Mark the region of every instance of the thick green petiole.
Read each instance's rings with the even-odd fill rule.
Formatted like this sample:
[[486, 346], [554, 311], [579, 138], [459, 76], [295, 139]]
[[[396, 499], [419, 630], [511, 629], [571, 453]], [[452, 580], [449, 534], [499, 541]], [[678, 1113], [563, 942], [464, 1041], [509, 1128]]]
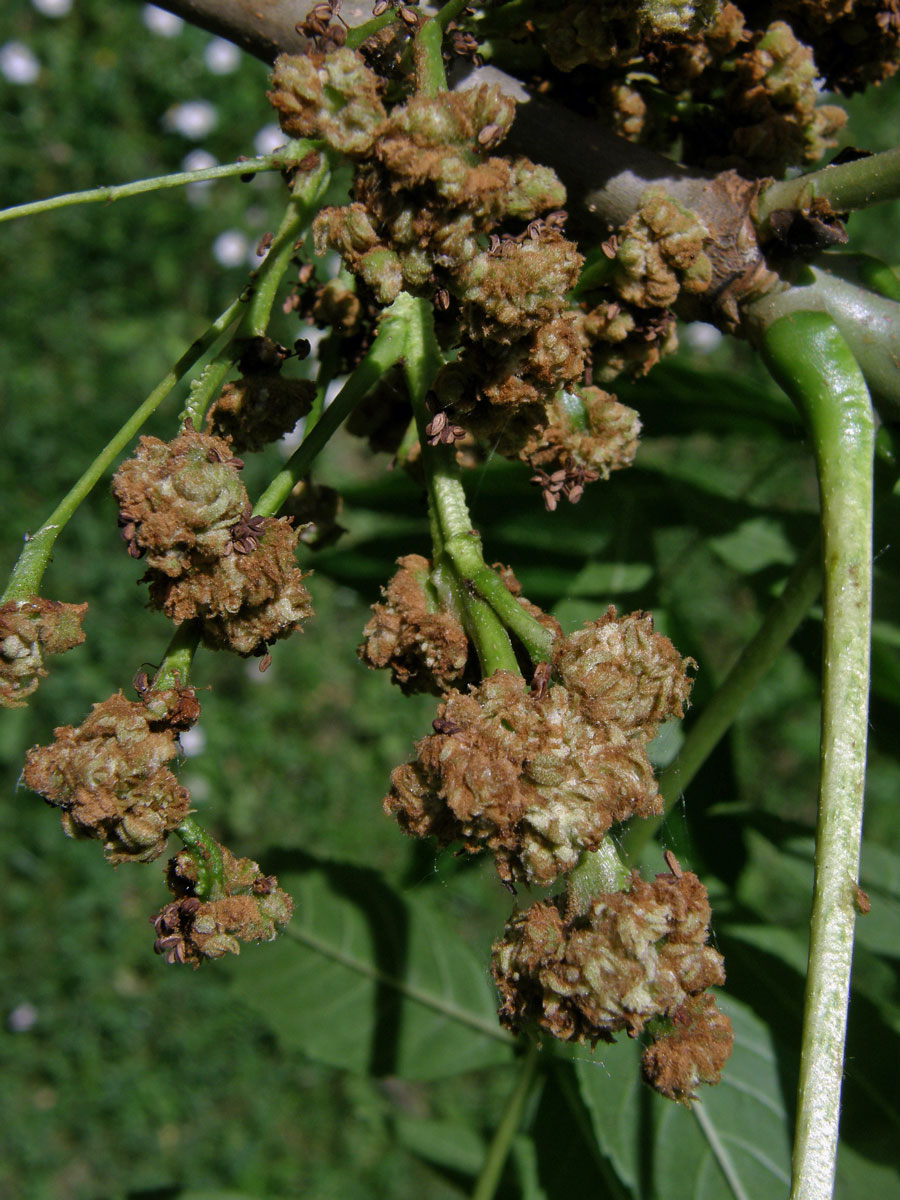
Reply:
[[865, 779], [871, 615], [872, 497], [874, 442], [874, 420], [868, 392], [859, 367], [836, 325], [824, 314], [798, 312], [775, 322], [764, 334], [761, 351], [768, 368], [804, 414], [813, 443], [820, 489], [824, 591], [824, 630], [820, 772], [814, 884], [791, 1200], [828, 1200], [833, 1191], [855, 918], [855, 882], [858, 873]]

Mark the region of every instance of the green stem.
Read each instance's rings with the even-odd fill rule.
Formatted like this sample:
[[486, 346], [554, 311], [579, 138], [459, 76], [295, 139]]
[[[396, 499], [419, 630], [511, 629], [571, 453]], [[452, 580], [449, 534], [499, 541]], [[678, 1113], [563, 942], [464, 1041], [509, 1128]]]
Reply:
[[22, 599], [39, 592], [42, 577], [48, 564], [53, 546], [60, 532], [109, 466], [126, 447], [149, 417], [167, 396], [178, 381], [206, 352], [237, 317], [242, 307], [241, 300], [235, 300], [188, 349], [145, 400], [101, 451], [47, 519], [36, 534], [27, 541], [14, 568], [2, 600]]
[[578, 864], [566, 875], [566, 888], [569, 905], [578, 913], [585, 913], [594, 897], [601, 894], [622, 891], [631, 883], [631, 871], [624, 861], [611, 838], [607, 836], [596, 851], [582, 851]]
[[520, 1126], [526, 1105], [533, 1088], [537, 1075], [539, 1047], [537, 1043], [530, 1043], [522, 1059], [516, 1084], [508, 1099], [502, 1116], [491, 1142], [472, 1195], [472, 1200], [493, 1200], [513, 1141]]
[[[294, 253], [297, 240], [318, 208], [330, 180], [330, 168], [324, 152], [312, 169], [297, 176], [293, 184], [293, 195], [263, 264], [249, 278], [253, 291], [240, 332], [243, 336], [263, 336], [267, 328], [278, 287]], [[311, 143], [301, 143], [310, 152], [313, 148]]]
[[186, 621], [177, 627], [169, 643], [162, 662], [153, 679], [152, 690], [159, 691], [177, 687], [186, 687], [189, 682], [191, 665], [201, 637], [199, 621]]
[[420, 28], [415, 38], [413, 48], [417, 94], [424, 97], [434, 97], [447, 90], [447, 83], [442, 56], [443, 27], [435, 17], [426, 21]]
[[442, 579], [450, 591], [465, 628], [476, 649], [482, 673], [486, 677], [499, 670], [520, 673], [508, 634], [490, 606], [469, 588], [467, 580], [459, 578], [449, 547], [454, 542], [467, 543], [483, 568], [479, 537], [473, 528], [452, 445], [429, 445], [425, 432], [429, 419], [425, 398], [442, 360], [434, 333], [432, 307], [422, 300], [414, 300], [411, 307], [404, 359], [404, 370], [417, 425], [421, 450], [421, 460], [427, 487], [435, 569], [448, 567]]
[[853, 355], [834, 323], [820, 313], [795, 314], [770, 326], [763, 343], [763, 355], [774, 376], [802, 410], [812, 437], [819, 481], [823, 543], [824, 625], [820, 774], [814, 884], [791, 1200], [828, 1200], [833, 1191], [855, 918], [854, 883], [858, 875], [865, 779], [871, 615], [872, 506], [874, 419], [865, 383]]
[[469, 536], [449, 539], [445, 545], [445, 550], [452, 560], [465, 585], [471, 584], [483, 599], [487, 601], [500, 620], [521, 642], [533, 663], [551, 660], [554, 634], [521, 606], [494, 570], [485, 565], [482, 554], [480, 539]]
[[212, 400], [216, 397], [232, 366], [232, 350], [234, 343], [233, 336], [220, 351], [203, 369], [201, 373], [190, 385], [189, 394], [184, 407], [179, 415], [179, 420], [182, 426], [188, 422], [199, 432], [204, 415]]
[[188, 816], [174, 829], [190, 852], [197, 871], [197, 878], [194, 887], [195, 894], [202, 900], [217, 900], [222, 898], [226, 893], [221, 847], [192, 817]]
[[442, 29], [446, 29], [449, 23], [457, 18], [471, 2], [471, 0], [448, 0], [439, 10], [434, 19], [435, 23], [439, 25]]
[[362, 43], [388, 25], [396, 19], [394, 11], [390, 8], [383, 14], [349, 30], [345, 43], [346, 48], [357, 49]]
[[404, 314], [413, 299], [402, 292], [395, 302], [384, 313], [374, 342], [343, 387], [278, 475], [271, 482], [254, 507], [254, 514], [264, 516], [274, 515], [286, 500], [294, 486], [308, 474], [314, 460], [356, 405], [377, 383], [386, 372], [401, 359], [405, 351], [407, 318]]
[[330, 384], [337, 374], [340, 344], [337, 335], [333, 332], [320, 342], [318, 349], [318, 367], [316, 379], [316, 392], [309, 412], [305, 421], [305, 435], [308, 436], [322, 415], [326, 393]]
[[[102, 187], [64, 194], [0, 210], [0, 223], [61, 208], [97, 202], [111, 202], [124, 198], [153, 191], [183, 186], [188, 184], [265, 171], [281, 170], [293, 163], [298, 144], [289, 143], [277, 153], [243, 161], [190, 171], [180, 172], [140, 180], [125, 184]], [[304, 147], [296, 157], [302, 157], [310, 147]]]
[[727, 733], [750, 694], [763, 679], [808, 613], [821, 588], [821, 573], [818, 537], [802, 554], [795, 565], [780, 596], [770, 608], [757, 632], [744, 648], [736, 662], [688, 731], [679, 755], [659, 777], [659, 787], [663, 800], [665, 815], [631, 823], [624, 841], [627, 860], [633, 861], [654, 835], [668, 812], [684, 792], [723, 736]]
[[826, 201], [834, 212], [846, 212], [900, 197], [900, 149], [895, 148], [847, 163], [828, 167], [794, 179], [771, 184], [761, 193], [758, 203], [758, 225], [764, 226], [774, 211], [787, 209], [807, 211], [815, 199]]
[[[182, 423], [189, 420], [199, 431], [206, 410], [217, 395], [239, 352], [241, 339], [263, 336], [267, 330], [278, 289], [295, 251], [297, 240], [306, 228], [319, 203], [331, 177], [324, 155], [312, 170], [297, 177], [294, 182], [294, 193], [286, 209], [277, 233], [263, 263], [250, 274], [245, 294], [249, 291], [247, 307], [241, 322], [229, 340], [206, 366], [198, 379], [191, 385], [189, 397], [180, 416]], [[300, 148], [310, 147], [311, 143], [297, 143]]]

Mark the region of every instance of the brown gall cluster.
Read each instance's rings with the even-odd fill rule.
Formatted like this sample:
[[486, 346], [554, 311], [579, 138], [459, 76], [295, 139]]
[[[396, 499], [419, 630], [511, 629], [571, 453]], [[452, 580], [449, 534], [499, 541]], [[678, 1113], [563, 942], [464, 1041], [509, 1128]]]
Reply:
[[[564, 191], [553, 173], [522, 158], [504, 159], [491, 154], [510, 128], [515, 103], [489, 84], [433, 98], [416, 96], [386, 113], [373, 71], [351, 105], [340, 88], [325, 95], [323, 79], [354, 77], [367, 70], [360, 57], [343, 48], [327, 56], [277, 60], [270, 97], [287, 132], [322, 137], [357, 163], [353, 204], [321, 211], [314, 224], [317, 251], [336, 250], [359, 281], [359, 288], [384, 307], [403, 290], [433, 299], [438, 314], [462, 349], [457, 361], [440, 373], [435, 383], [436, 412], [430, 428], [433, 438], [450, 444], [470, 436], [505, 455], [527, 457], [533, 447], [554, 445], [557, 466], [568, 460], [585, 471], [579, 487], [630, 461], [619, 443], [609, 446], [595, 436], [588, 447], [583, 428], [574, 433], [555, 405], [561, 388], [576, 389], [586, 373], [586, 343], [581, 317], [563, 298], [577, 283], [582, 258], [562, 233]], [[582, 491], [573, 486], [565, 498], [576, 500]], [[519, 232], [493, 232], [511, 225]]]
[[363, 641], [358, 650], [360, 659], [371, 668], [390, 668], [392, 680], [406, 695], [425, 691], [438, 696], [449, 690], [463, 676], [469, 655], [468, 637], [448, 598], [441, 595], [440, 572], [433, 572], [429, 561], [418, 555], [405, 555], [398, 560], [398, 570], [383, 590], [383, 602], [372, 605], [373, 616], [363, 630]]
[[660, 875], [645, 883], [635, 871], [626, 890], [593, 896], [585, 912], [569, 916], [561, 899], [540, 902], [513, 915], [492, 951], [492, 972], [501, 997], [500, 1021], [512, 1031], [543, 1030], [562, 1040], [594, 1045], [599, 1041], [610, 1042], [618, 1032], [637, 1037], [647, 1028], [653, 1040], [642, 1055], [645, 1082], [670, 1098], [689, 1103], [699, 1083], [715, 1084], [733, 1045], [730, 1024], [705, 989], [724, 983], [723, 958], [708, 944], [710, 911], [705, 889], [694, 874], [679, 871]]
[[252, 517], [248, 496], [238, 474], [243, 462], [232, 455], [229, 441], [185, 429], [169, 444], [150, 437], [141, 437], [136, 455], [122, 464], [113, 481], [113, 491], [120, 505], [119, 524], [133, 556], [143, 558], [148, 568], [142, 580], [149, 584], [150, 603], [178, 624], [186, 620], [201, 620], [204, 643], [213, 648], [229, 649], [243, 656], [265, 655], [267, 645], [294, 632], [311, 613], [310, 598], [293, 556], [299, 536], [289, 519]]
[[580, 89], [596, 97], [599, 118], [613, 125], [621, 135], [665, 151], [681, 140], [681, 161], [715, 169], [730, 166], [751, 175], [781, 175], [787, 168], [815, 162], [834, 142], [846, 116], [838, 106], [819, 103], [826, 88], [848, 94], [893, 73], [900, 55], [900, 17], [894, 0], [781, 0], [772, 3], [745, 5], [709, 0], [703, 3], [648, 0], [644, 3], [557, 2], [535, 10], [536, 34], [555, 70], [579, 72]]
[[82, 725], [57, 727], [52, 745], [32, 748], [26, 758], [22, 781], [50, 804], [62, 810], [62, 829], [68, 836], [101, 840], [108, 862], [151, 861], [164, 853], [168, 836], [189, 812], [189, 795], [165, 765], [178, 754], [178, 733], [194, 725], [201, 708], [190, 688], [175, 688], [146, 694], [141, 701], [128, 701], [120, 691], [94, 707]]
[[23, 600], [12, 600], [0, 605], [0, 707], [22, 707], [48, 672], [44, 664], [46, 656], [63, 653], [81, 644], [85, 637], [81, 625], [88, 604], [67, 604], [33, 595]]
[[582, 852], [597, 849], [612, 825], [634, 816], [647, 817], [661, 810], [658, 789], [645, 748], [667, 716], [681, 716], [690, 685], [687, 673], [693, 661], [680, 658], [668, 639], [652, 632], [651, 618], [641, 613], [616, 620], [612, 614], [555, 645], [553, 683], [529, 690], [521, 676], [499, 671], [465, 694], [452, 690], [439, 708], [433, 734], [416, 743], [416, 759], [393, 770], [385, 808], [411, 836], [434, 836], [442, 846], [459, 841], [468, 853], [491, 850], [502, 880], [546, 886], [576, 865]]
[[170, 964], [190, 964], [196, 969], [201, 962], [240, 952], [240, 942], [271, 942], [290, 920], [293, 905], [290, 896], [279, 888], [275, 877], [264, 875], [257, 864], [246, 858], [237, 859], [224, 847], [218, 847], [222, 857], [224, 884], [221, 896], [201, 900], [192, 890], [198, 874], [192, 852], [182, 851], [169, 862], [167, 872], [169, 886], [176, 898], [164, 907], [152, 921], [155, 933], [154, 950]]
[[292, 430], [298, 421], [309, 412], [315, 395], [315, 385], [312, 381], [286, 378], [281, 373], [288, 351], [267, 337], [250, 339], [244, 347], [239, 364], [242, 376], [235, 381], [225, 384], [206, 417], [206, 433], [225, 440], [239, 453], [254, 452], [279, 439]]

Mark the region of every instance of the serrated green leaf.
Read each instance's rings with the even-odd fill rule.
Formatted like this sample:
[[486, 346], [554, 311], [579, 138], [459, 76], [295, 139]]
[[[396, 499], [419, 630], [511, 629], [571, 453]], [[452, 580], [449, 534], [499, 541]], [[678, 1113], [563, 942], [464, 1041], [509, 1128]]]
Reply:
[[300, 874], [282, 874], [281, 883], [295, 899], [295, 915], [285, 935], [266, 950], [265, 988], [255, 970], [237, 971], [232, 984], [238, 996], [261, 1014], [284, 1046], [297, 1049], [322, 1062], [359, 1073], [392, 1074], [411, 1079], [434, 1079], [509, 1061], [514, 1041], [497, 1025], [496, 996], [487, 969], [488, 947], [481, 957], [460, 940], [458, 929], [418, 897], [413, 905], [371, 871], [332, 863]]
[[640, 1045], [624, 1040], [593, 1060], [581, 1059], [575, 1063], [585, 1101], [591, 1112], [598, 1142], [622, 1180], [636, 1197], [642, 1194], [644, 1171], [651, 1170], [656, 1200], [757, 1200], [758, 1196], [785, 1196], [789, 1181], [790, 1155], [788, 1124], [771, 1034], [749, 1008], [721, 994], [716, 1001], [732, 1021], [735, 1035], [734, 1050], [716, 1087], [701, 1089], [700, 1098], [690, 1110], [647, 1092], [640, 1082]]

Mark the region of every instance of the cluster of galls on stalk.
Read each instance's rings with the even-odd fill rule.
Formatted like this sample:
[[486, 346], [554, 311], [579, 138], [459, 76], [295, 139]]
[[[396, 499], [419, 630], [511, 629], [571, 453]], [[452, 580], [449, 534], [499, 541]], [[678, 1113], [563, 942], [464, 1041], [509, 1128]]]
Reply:
[[[151, 604], [179, 624], [192, 621], [205, 645], [268, 661], [267, 646], [295, 631], [311, 613], [310, 598], [293, 554], [299, 537], [290, 518], [254, 517], [233, 448], [252, 449], [282, 435], [310, 408], [312, 385], [279, 377], [286, 351], [265, 339], [256, 339], [243, 351], [241, 379], [225, 387], [207, 417], [208, 433], [198, 433], [189, 424], [170, 442], [143, 436], [133, 457], [121, 464], [112, 485], [120, 507], [119, 526], [130, 556], [144, 560]], [[249, 859], [238, 859], [196, 828], [190, 818], [190, 797], [167, 765], [178, 755], [180, 734], [193, 726], [201, 710], [193, 690], [187, 686], [155, 687], [142, 671], [133, 681], [139, 700], [128, 701], [120, 691], [97, 705], [79, 727], [57, 727], [52, 745], [31, 748], [23, 772], [23, 782], [62, 812], [62, 828], [68, 836], [100, 840], [110, 863], [154, 861], [164, 853], [170, 834], [177, 832], [187, 846], [169, 862], [165, 879], [175, 898], [154, 920], [156, 950], [170, 962], [192, 964], [238, 951], [240, 941], [271, 940], [291, 917], [291, 899]], [[0, 609], [7, 636], [2, 645], [23, 680], [21, 645], [29, 649], [31, 676], [42, 673], [36, 651], [59, 651], [81, 640], [77, 624], [85, 607], [29, 602]]]
[[25, 600], [11, 600], [0, 605], [0, 707], [22, 707], [47, 673], [44, 657], [66, 652], [85, 641], [81, 623], [88, 604], [69, 604], [32, 595]]
[[[346, 310], [335, 331], [358, 337], [357, 323], [404, 291], [433, 301], [439, 338], [459, 351], [434, 380], [429, 438], [488, 447], [532, 465], [538, 483], [562, 470], [566, 484], [544, 495], [577, 500], [584, 485], [632, 462], [639, 430], [638, 415], [598, 388], [586, 385], [595, 351], [598, 364], [628, 339], [641, 347], [640, 362], [672, 332], [670, 319], [661, 338], [659, 317], [602, 321], [565, 299], [577, 284], [583, 258], [563, 233], [565, 191], [553, 172], [522, 157], [504, 159], [492, 153], [511, 127], [516, 103], [489, 84], [430, 97], [416, 94], [388, 110], [383, 100], [384, 83], [360, 54], [346, 49], [277, 59], [269, 96], [288, 135], [320, 139], [355, 164], [352, 204], [322, 210], [312, 226], [318, 252], [336, 250], [356, 279], [355, 306], [342, 289]], [[381, 430], [393, 424], [397, 441], [407, 421], [376, 417], [368, 404], [369, 422]], [[387, 386], [379, 398], [389, 408], [397, 403]]]
[[[415, 759], [394, 769], [384, 807], [408, 835], [434, 837], [439, 845], [456, 845], [468, 854], [489, 851], [505, 884], [549, 887], [600, 847], [613, 825], [661, 812], [661, 799], [646, 748], [664, 720], [681, 717], [689, 694], [692, 660], [682, 658], [668, 639], [654, 632], [651, 616], [640, 612], [618, 618], [613, 610], [565, 638], [556, 621], [525, 601], [511, 572], [499, 572], [510, 593], [552, 636], [551, 660], [538, 664], [531, 686], [517, 672], [499, 671], [462, 691], [463, 682], [475, 676], [465, 633], [442, 571], [417, 556], [406, 556], [373, 612], [359, 655], [371, 666], [388, 668], [403, 692], [428, 691], [442, 696], [431, 734], [417, 743]], [[730, 1024], [704, 990], [725, 981], [721, 956], [707, 944], [709, 908], [701, 882], [670, 859], [671, 871], [648, 884], [633, 872], [622, 891], [600, 894], [576, 906], [573, 892], [514, 913], [493, 949], [492, 971], [501, 997], [500, 1020], [514, 1031], [544, 1030], [563, 1040], [594, 1044], [623, 1031], [635, 1037], [646, 1029], [653, 1039], [644, 1054], [644, 1078], [663, 1095], [689, 1103], [699, 1082], [714, 1083], [731, 1048]]]
[[205, 645], [229, 649], [243, 656], [266, 655], [268, 644], [292, 634], [311, 613], [310, 598], [293, 556], [299, 536], [290, 519], [253, 517], [248, 497], [239, 475], [243, 462], [234, 456], [230, 441], [197, 432], [187, 425], [176, 439], [167, 443], [151, 437], [141, 437], [136, 455], [121, 465], [112, 487], [120, 506], [119, 523], [131, 554], [146, 561], [150, 603], [177, 623], [198, 620]]
[[[178, 754], [178, 735], [194, 725], [201, 709], [192, 688], [176, 687], [154, 691], [142, 687], [140, 700], [130, 702], [120, 692], [97, 704], [82, 725], [57, 727], [52, 745], [32, 748], [26, 758], [22, 781], [62, 813], [62, 829], [70, 837], [99, 840], [109, 863], [152, 862], [164, 854], [170, 834], [180, 830], [189, 815], [189, 795], [166, 765]], [[153, 921], [157, 934], [154, 948], [169, 961], [199, 965], [200, 960], [238, 952], [240, 941], [272, 940], [291, 917], [291, 899], [249, 859], [235, 859], [225, 848], [208, 841], [170, 859], [165, 875], [175, 897]], [[196, 890], [199, 875], [215, 875], [215, 887]], [[206, 859], [222, 860], [214, 873], [208, 869]]]
[[496, 63], [520, 54], [525, 40], [534, 54], [544, 54], [544, 66], [535, 69], [563, 100], [571, 90], [582, 110], [586, 103], [604, 124], [612, 123], [622, 136], [666, 150], [678, 142], [680, 160], [694, 165], [718, 169], [729, 166], [750, 175], [781, 174], [786, 168], [815, 162], [834, 141], [847, 116], [839, 106], [819, 103], [823, 89], [850, 94], [893, 74], [900, 56], [900, 13], [895, 0], [768, 0], [762, 3], [736, 3], [714, 0], [546, 0], [520, 8], [513, 33], [502, 23], [502, 5], [495, 17], [489, 9], [476, 27], [491, 40]]

